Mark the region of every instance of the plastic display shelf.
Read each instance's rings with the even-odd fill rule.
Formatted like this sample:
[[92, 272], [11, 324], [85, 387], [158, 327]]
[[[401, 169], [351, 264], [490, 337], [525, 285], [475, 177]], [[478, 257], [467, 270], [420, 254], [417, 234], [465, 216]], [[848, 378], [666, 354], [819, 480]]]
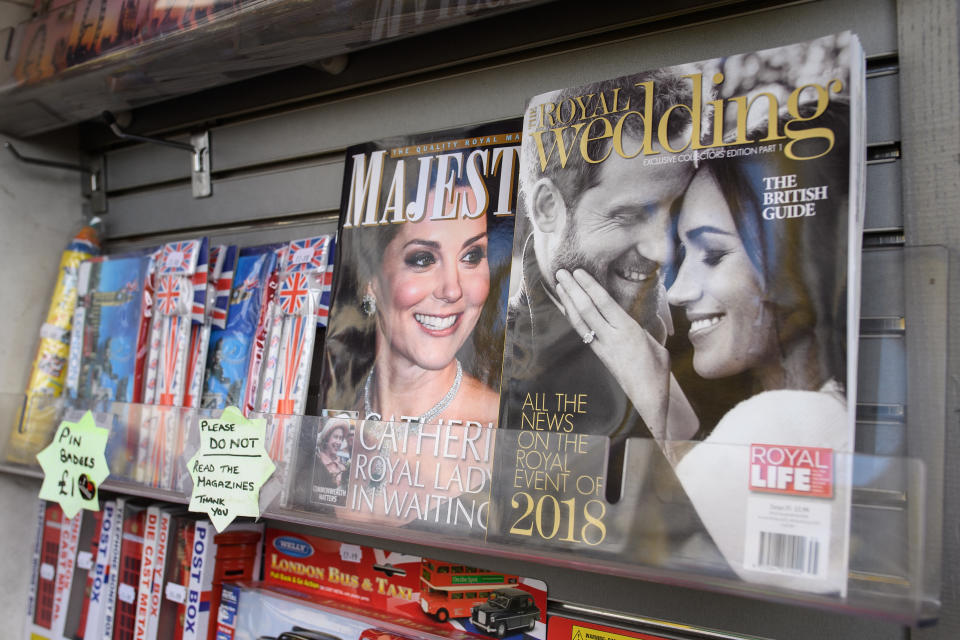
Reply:
[[[937, 505], [926, 504], [924, 464], [920, 460], [821, 450], [824, 457], [791, 467], [812, 469], [811, 482], [786, 483], [791, 492], [761, 490], [776, 487], [773, 467], [752, 468], [757, 460], [750, 446], [631, 439], [627, 444], [622, 490], [613, 502], [598, 488], [565, 491], [556, 473], [528, 482], [518, 473], [517, 452], [527, 449], [528, 432], [468, 425], [409, 425], [334, 417], [255, 415], [267, 421], [267, 447], [278, 469], [260, 492], [263, 516], [328, 529], [441, 548], [540, 562], [556, 566], [735, 594], [759, 599], [872, 615], [916, 625], [937, 615], [937, 585], [929, 583], [936, 554], [925, 551], [923, 535]], [[199, 448], [199, 420], [220, 412], [116, 403], [93, 412], [97, 424], [111, 431], [106, 453], [112, 474], [102, 489], [176, 502], [187, 502], [192, 485], [185, 463]], [[62, 419], [77, 420], [84, 411], [61, 400], [27, 403], [24, 396], [0, 395], [0, 407], [16, 418], [13, 428], [37, 427], [37, 415], [54, 426]], [[578, 452], [562, 462], [574, 483], [606, 480], [607, 438], [583, 435], [578, 437]], [[37, 477], [38, 469], [12, 439], [1, 471]], [[329, 435], [338, 430], [340, 445], [321, 457]], [[158, 469], [150, 460], [166, 460], [167, 470]], [[814, 497], [799, 494], [812, 484]]]

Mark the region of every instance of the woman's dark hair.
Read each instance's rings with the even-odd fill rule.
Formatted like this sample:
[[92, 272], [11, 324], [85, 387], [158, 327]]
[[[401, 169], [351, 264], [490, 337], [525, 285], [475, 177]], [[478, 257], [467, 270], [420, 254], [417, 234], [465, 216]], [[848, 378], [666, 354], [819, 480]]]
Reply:
[[[728, 205], [746, 253], [763, 278], [764, 302], [772, 313], [780, 350], [784, 354], [800, 340], [811, 339], [816, 346], [821, 370], [829, 378], [846, 385], [846, 339], [848, 234], [850, 185], [849, 104], [834, 98], [826, 111], [810, 125], [836, 131], [832, 148], [824, 157], [808, 160], [791, 160], [781, 150], [703, 161], [701, 169], [713, 174]], [[796, 189], [826, 188], [826, 198], [813, 200], [814, 214], [793, 218], [775, 218], [773, 196], [783, 188], [768, 188], [763, 179], [779, 176], [796, 176]], [[822, 139], [794, 142], [794, 153], [801, 158], [824, 151], [826, 142]], [[747, 138], [758, 139], [766, 135], [767, 123], [763, 121]], [[735, 154], [741, 150], [762, 148], [762, 142], [746, 147], [727, 147]], [[781, 132], [787, 119], [780, 117], [779, 127]], [[807, 114], [801, 105], [801, 115]]]
[[[361, 309], [361, 303], [368, 284], [380, 272], [387, 247], [401, 229], [402, 224], [387, 224], [368, 227], [341, 228], [338, 240], [335, 296], [336, 319], [332, 316], [324, 354], [326, 382], [324, 406], [329, 409], [346, 409], [356, 406], [363, 393], [363, 385], [375, 359], [376, 345], [375, 316], [365, 316]], [[495, 390], [499, 388], [503, 347], [507, 284], [511, 249], [514, 217], [501, 218], [492, 215], [495, 208], [491, 203], [486, 216], [488, 236], [488, 263], [490, 271], [490, 293], [482, 309], [474, 332], [457, 354], [464, 370]], [[406, 202], [416, 199], [416, 175], [407, 181]], [[436, 164], [434, 162], [429, 184], [436, 184]], [[492, 177], [487, 190], [492, 194], [496, 193]], [[465, 175], [455, 186], [468, 185]]]

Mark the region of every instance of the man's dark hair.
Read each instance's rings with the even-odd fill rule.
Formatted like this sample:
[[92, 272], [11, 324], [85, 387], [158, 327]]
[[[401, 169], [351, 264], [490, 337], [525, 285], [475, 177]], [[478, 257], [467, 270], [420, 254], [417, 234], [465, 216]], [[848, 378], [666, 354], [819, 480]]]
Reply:
[[[654, 127], [671, 106], [678, 104], [690, 105], [692, 100], [692, 87], [691, 80], [663, 70], [657, 70], [623, 78], [602, 81], [578, 87], [565, 89], [551, 96], [548, 100], [556, 104], [588, 94], [611, 96], [615, 89], [620, 89], [619, 102], [624, 105], [629, 97], [631, 110], [641, 109], [645, 99], [645, 87], [635, 86], [640, 83], [652, 82], [654, 87], [652, 122]], [[525, 202], [531, 188], [540, 178], [547, 177], [556, 185], [563, 197], [568, 211], [574, 209], [583, 193], [598, 183], [598, 175], [604, 163], [587, 163], [577, 148], [570, 152], [566, 165], [562, 167], [556, 162], [550, 162], [545, 170], [541, 171], [536, 145], [527, 143], [523, 149], [526, 171], [521, 180], [521, 201]], [[690, 112], [685, 109], [677, 109], [670, 114], [667, 130], [670, 139], [682, 134], [691, 126]], [[625, 136], [641, 141], [644, 134], [642, 119], [632, 116], [624, 122], [623, 131]], [[589, 141], [587, 148], [590, 158], [602, 157], [612, 144], [611, 138]], [[543, 135], [544, 145], [553, 144], [552, 133], [548, 132]], [[611, 124], [615, 125], [617, 121], [611, 118]]]

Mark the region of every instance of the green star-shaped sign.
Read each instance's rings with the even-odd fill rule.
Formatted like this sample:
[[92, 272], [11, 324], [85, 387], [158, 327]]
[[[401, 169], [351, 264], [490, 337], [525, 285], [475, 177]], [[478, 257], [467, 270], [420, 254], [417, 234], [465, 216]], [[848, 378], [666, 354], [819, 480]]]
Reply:
[[44, 472], [39, 498], [59, 503], [66, 517], [72, 518], [83, 508], [95, 511], [99, 510], [98, 487], [109, 475], [108, 464], [104, 453], [109, 431], [96, 425], [92, 413], [87, 411], [78, 423], [62, 421], [51, 443], [36, 456]]
[[247, 420], [236, 407], [227, 407], [219, 419], [200, 419], [200, 448], [188, 463], [194, 486], [189, 507], [190, 511], [206, 512], [217, 530], [222, 532], [236, 516], [259, 517], [259, 493], [262, 486], [275, 470], [275, 465], [270, 459], [265, 447], [266, 423], [264, 419]]

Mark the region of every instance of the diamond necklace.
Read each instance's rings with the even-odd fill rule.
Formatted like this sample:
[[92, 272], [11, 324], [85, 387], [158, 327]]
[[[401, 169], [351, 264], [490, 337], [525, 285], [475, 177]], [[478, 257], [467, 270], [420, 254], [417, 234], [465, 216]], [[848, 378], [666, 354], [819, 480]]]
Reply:
[[[458, 393], [462, 379], [462, 366], [459, 360], [455, 360], [457, 365], [456, 375], [453, 384], [446, 394], [431, 408], [416, 420], [421, 424], [427, 424], [443, 411], [450, 403]], [[366, 379], [364, 386], [364, 406], [365, 418], [370, 419], [372, 415], [378, 419], [382, 418], [381, 414], [374, 412], [371, 405], [370, 398], [370, 388], [375, 368], [375, 364], [371, 369]]]

